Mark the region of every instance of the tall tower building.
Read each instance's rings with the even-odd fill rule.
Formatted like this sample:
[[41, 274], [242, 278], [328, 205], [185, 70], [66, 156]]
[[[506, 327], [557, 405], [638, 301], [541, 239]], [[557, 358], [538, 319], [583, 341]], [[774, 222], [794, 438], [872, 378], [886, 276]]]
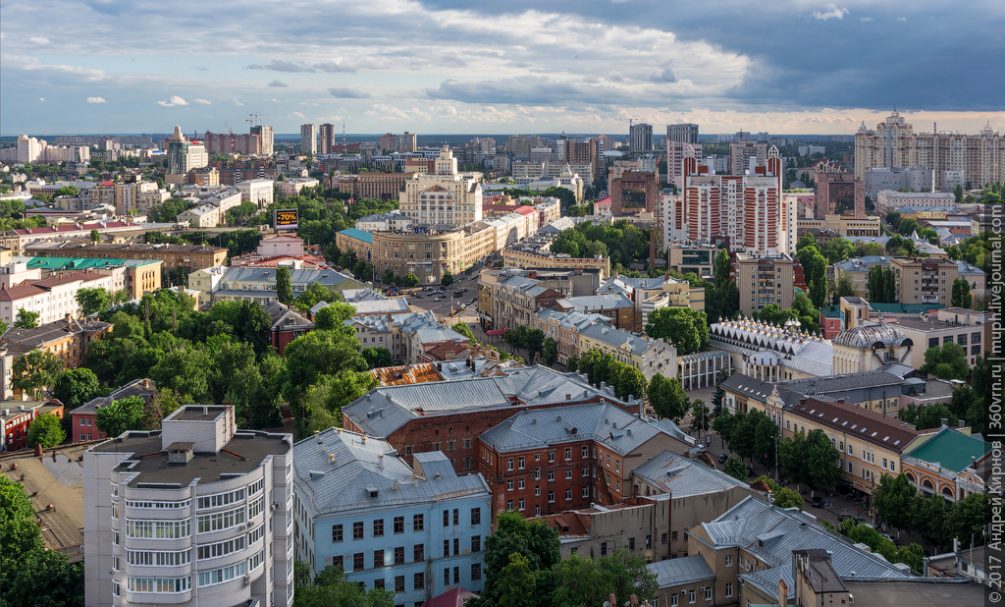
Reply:
[[260, 154], [267, 156], [272, 156], [274, 152], [274, 132], [273, 127], [266, 125], [255, 125], [250, 128], [250, 133], [259, 136], [260, 148]]
[[700, 158], [702, 154], [702, 148], [698, 141], [699, 125], [692, 123], [680, 123], [667, 125], [667, 181], [679, 189], [682, 185], [683, 167], [683, 160], [685, 153], [685, 149], [689, 146], [693, 149], [696, 157]]
[[638, 123], [631, 125], [629, 135], [629, 151], [634, 154], [645, 154], [651, 152], [653, 148], [652, 137], [652, 125], [647, 123]]
[[422, 224], [458, 226], [481, 220], [483, 196], [480, 180], [481, 173], [459, 173], [457, 161], [448, 146], [444, 146], [434, 163], [434, 174], [412, 173], [405, 182], [405, 186], [399, 196], [399, 206], [400, 212], [410, 217], [415, 223]]
[[130, 431], [93, 447], [84, 454], [84, 504], [85, 604], [100, 607], [160, 604], [240, 606], [256, 604], [285, 607], [293, 604], [293, 565], [294, 561], [292, 436], [258, 431], [237, 431], [233, 406], [186, 405], [164, 419], [160, 431]]
[[317, 125], [311, 124], [303, 124], [300, 128], [300, 150], [302, 154], [313, 156], [317, 154], [318, 148], [318, 130]]
[[320, 124], [319, 132], [318, 153], [323, 154], [330, 154], [333, 152], [335, 144], [335, 128], [333, 124], [328, 123]]
[[417, 151], [417, 138], [416, 134], [405, 131], [401, 137], [399, 146], [398, 147], [398, 151], [404, 153], [409, 153]]

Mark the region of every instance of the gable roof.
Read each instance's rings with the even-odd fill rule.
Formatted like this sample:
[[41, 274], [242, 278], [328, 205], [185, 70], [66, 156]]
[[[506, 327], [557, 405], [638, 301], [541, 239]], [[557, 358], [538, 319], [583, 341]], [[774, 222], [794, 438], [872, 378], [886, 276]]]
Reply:
[[791, 408], [792, 413], [838, 431], [843, 432], [886, 449], [901, 453], [922, 433], [918, 431], [912, 426], [895, 418], [886, 417], [874, 412], [852, 404], [837, 402], [827, 402], [812, 398], [807, 398]]
[[959, 472], [968, 467], [975, 460], [979, 460], [991, 450], [992, 445], [978, 437], [966, 434], [954, 428], [944, 427], [929, 439], [904, 454], [918, 460], [934, 464], [953, 472]]

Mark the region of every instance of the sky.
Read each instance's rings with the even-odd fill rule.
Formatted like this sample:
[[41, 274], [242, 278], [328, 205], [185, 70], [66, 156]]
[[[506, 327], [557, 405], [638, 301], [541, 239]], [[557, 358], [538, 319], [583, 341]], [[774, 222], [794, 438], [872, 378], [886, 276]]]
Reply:
[[704, 133], [767, 131], [779, 134], [852, 134], [864, 120], [871, 127], [896, 107], [920, 130], [976, 131], [988, 124], [1005, 132], [1005, 0], [905, 1], [714, 0], [703, 2], [623, 0], [533, 1], [455, 0], [0, 0], [0, 135], [19, 134], [168, 132], [177, 123], [188, 133], [207, 130], [245, 132], [252, 112], [280, 133], [297, 133], [300, 124], [331, 122], [351, 133], [572, 133], [626, 133], [630, 120], [651, 122], [660, 134], [670, 122], [697, 122]]

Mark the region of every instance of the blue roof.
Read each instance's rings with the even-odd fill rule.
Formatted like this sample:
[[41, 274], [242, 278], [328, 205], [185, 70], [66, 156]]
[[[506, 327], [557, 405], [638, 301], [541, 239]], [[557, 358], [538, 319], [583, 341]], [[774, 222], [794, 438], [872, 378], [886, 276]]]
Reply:
[[339, 233], [351, 238], [370, 244], [372, 244], [373, 238], [371, 233], [354, 228], [350, 228], [340, 231]]

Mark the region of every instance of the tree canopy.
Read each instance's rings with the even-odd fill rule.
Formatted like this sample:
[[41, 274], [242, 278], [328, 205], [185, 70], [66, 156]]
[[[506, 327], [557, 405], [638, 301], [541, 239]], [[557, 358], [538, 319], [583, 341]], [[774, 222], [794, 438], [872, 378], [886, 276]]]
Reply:
[[705, 312], [682, 307], [663, 307], [650, 312], [645, 328], [648, 335], [652, 337], [664, 339], [673, 343], [679, 355], [689, 354], [702, 350], [708, 343], [710, 332]]

